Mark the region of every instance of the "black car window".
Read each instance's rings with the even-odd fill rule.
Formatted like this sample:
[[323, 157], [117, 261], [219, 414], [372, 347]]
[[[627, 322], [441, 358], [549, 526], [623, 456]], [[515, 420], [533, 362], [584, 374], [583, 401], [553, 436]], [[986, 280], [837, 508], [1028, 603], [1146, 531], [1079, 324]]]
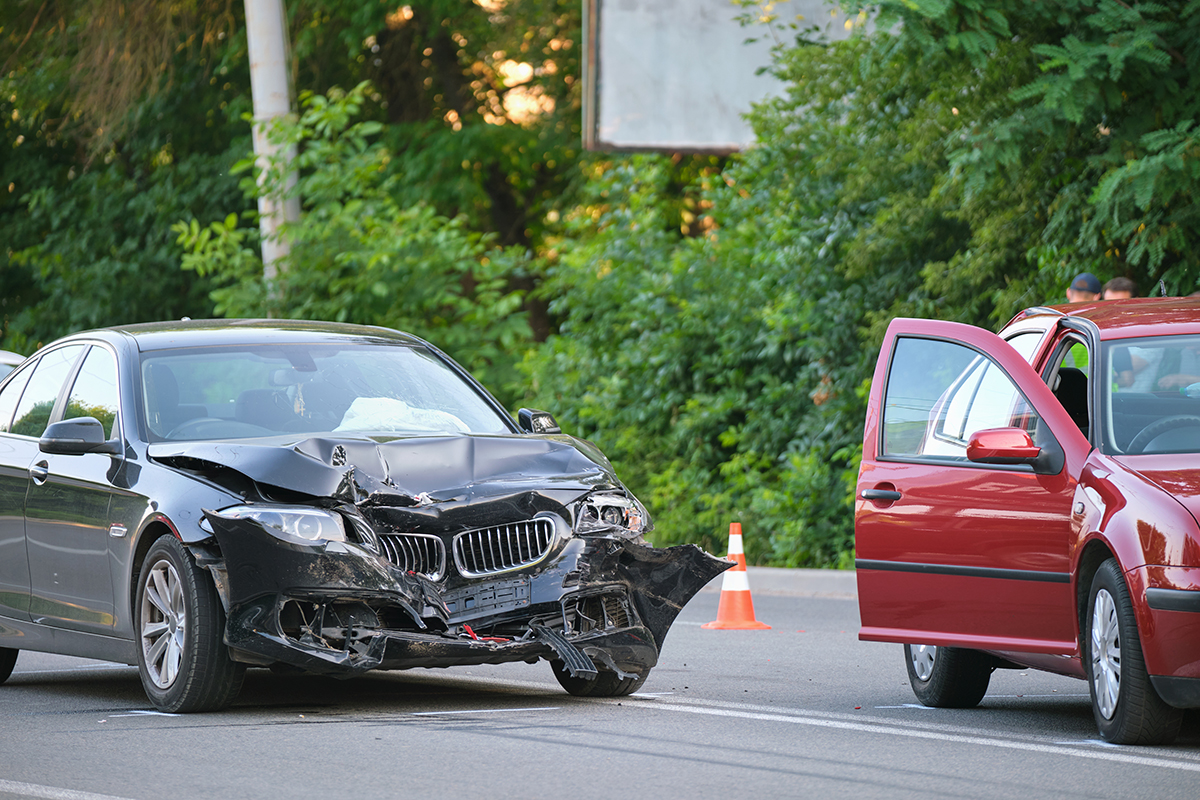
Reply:
[[1110, 366], [1111, 380], [1101, 385], [1101, 399], [1102, 451], [1108, 454], [1200, 453], [1200, 335], [1173, 335], [1111, 341], [1103, 343], [1103, 350]]
[[1088, 398], [1090, 385], [1091, 359], [1086, 345], [1078, 338], [1072, 336], [1065, 339], [1058, 347], [1057, 353], [1049, 360], [1053, 368], [1047, 375], [1047, 382], [1055, 396], [1084, 436], [1089, 436], [1091, 427], [1090, 411]]
[[900, 337], [896, 343], [885, 393], [882, 454], [886, 456], [947, 458], [965, 461], [967, 440], [978, 430], [1006, 427], [1019, 427], [1034, 434], [1039, 419], [1022, 393], [998, 365], [973, 349], [954, 342], [919, 338]]
[[100, 421], [104, 427], [106, 438], [113, 438], [118, 409], [117, 370], [114, 356], [102, 347], [93, 346], [87, 354], [74, 383], [63, 418], [92, 417]]
[[35, 366], [33, 374], [18, 404], [10, 432], [33, 437], [40, 437], [49, 423], [54, 405], [65, 381], [85, 347], [84, 345], [71, 345], [53, 350], [43, 355]]
[[141, 366], [142, 395], [151, 439], [181, 440], [239, 438], [298, 432], [375, 433], [389, 432], [502, 433], [510, 431], [505, 419], [477, 389], [427, 349], [414, 346], [353, 343], [333, 345], [297, 345], [196, 348], [157, 351], [144, 355]]
[[32, 372], [32, 368], [28, 367], [13, 377], [0, 393], [0, 432], [10, 432], [13, 413]]

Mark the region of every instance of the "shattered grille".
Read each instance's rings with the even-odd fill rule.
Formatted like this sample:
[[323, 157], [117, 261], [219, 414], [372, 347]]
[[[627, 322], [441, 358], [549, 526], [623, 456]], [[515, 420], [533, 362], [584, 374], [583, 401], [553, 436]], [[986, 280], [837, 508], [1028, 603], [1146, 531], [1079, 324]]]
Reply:
[[444, 576], [446, 563], [445, 546], [441, 539], [435, 536], [423, 534], [404, 533], [402, 534], [379, 534], [378, 538], [383, 555], [393, 564], [404, 570], [422, 574], [433, 580], [439, 580]]
[[609, 627], [629, 627], [630, 621], [628, 610], [620, 597], [612, 595], [604, 597], [604, 609], [607, 625]]
[[505, 572], [535, 563], [546, 555], [554, 538], [554, 524], [550, 519], [536, 518], [528, 521], [468, 531], [455, 537], [453, 544], [454, 559], [460, 573], [465, 576], [477, 576]]
[[578, 634], [601, 630], [630, 627], [638, 623], [631, 611], [626, 597], [622, 594], [612, 592], [599, 595], [593, 595], [573, 598], [564, 605], [567, 631]]

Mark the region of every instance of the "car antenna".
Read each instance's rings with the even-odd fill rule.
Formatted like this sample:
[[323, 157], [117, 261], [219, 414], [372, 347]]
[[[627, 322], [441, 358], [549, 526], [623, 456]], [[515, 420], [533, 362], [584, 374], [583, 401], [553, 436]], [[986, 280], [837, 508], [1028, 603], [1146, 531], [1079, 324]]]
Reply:
[[1160, 297], [1165, 297], [1166, 295], [1165, 283], [1163, 279], [1160, 278], [1159, 283], [1160, 293]]

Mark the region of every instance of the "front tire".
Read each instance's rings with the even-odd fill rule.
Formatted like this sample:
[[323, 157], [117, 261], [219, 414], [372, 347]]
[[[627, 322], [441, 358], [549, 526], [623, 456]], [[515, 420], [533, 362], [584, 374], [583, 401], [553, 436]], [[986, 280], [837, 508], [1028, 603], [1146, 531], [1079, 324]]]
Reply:
[[244, 677], [245, 665], [232, 662], [223, 641], [224, 615], [212, 581], [178, 540], [171, 536], [164, 536], [151, 545], [138, 579], [135, 607], [139, 674], [148, 697], [157, 709], [168, 712], [190, 712], [218, 710], [229, 705], [239, 692]]
[[646, 670], [637, 678], [622, 678], [617, 673], [601, 668], [596, 678], [588, 679], [571, 677], [562, 661], [554, 660], [551, 664], [555, 677], [563, 688], [571, 695], [582, 697], [616, 697], [629, 695], [640, 689], [648, 677], [650, 670]]
[[1181, 726], [1184, 712], [1167, 705], [1157, 694], [1150, 682], [1143, 655], [1131, 600], [1117, 561], [1111, 558], [1100, 565], [1090, 588], [1085, 638], [1085, 661], [1093, 711], [1101, 736], [1107, 741], [1117, 744], [1168, 744], [1176, 738]]
[[941, 708], [972, 708], [978, 705], [986, 693], [993, 668], [993, 659], [985, 653], [967, 649], [905, 644], [904, 649], [906, 666], [911, 686], [917, 698], [923, 705]]

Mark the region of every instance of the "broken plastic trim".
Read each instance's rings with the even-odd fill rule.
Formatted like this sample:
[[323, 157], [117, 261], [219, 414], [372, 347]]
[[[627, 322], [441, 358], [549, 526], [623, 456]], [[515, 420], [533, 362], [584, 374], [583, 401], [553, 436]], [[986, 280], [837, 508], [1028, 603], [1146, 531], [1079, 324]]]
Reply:
[[577, 648], [558, 631], [537, 623], [531, 623], [529, 627], [534, 633], [537, 639], [549, 646], [563, 663], [565, 668], [571, 677], [589, 680], [598, 677], [598, 672], [591, 658], [586, 654]]

